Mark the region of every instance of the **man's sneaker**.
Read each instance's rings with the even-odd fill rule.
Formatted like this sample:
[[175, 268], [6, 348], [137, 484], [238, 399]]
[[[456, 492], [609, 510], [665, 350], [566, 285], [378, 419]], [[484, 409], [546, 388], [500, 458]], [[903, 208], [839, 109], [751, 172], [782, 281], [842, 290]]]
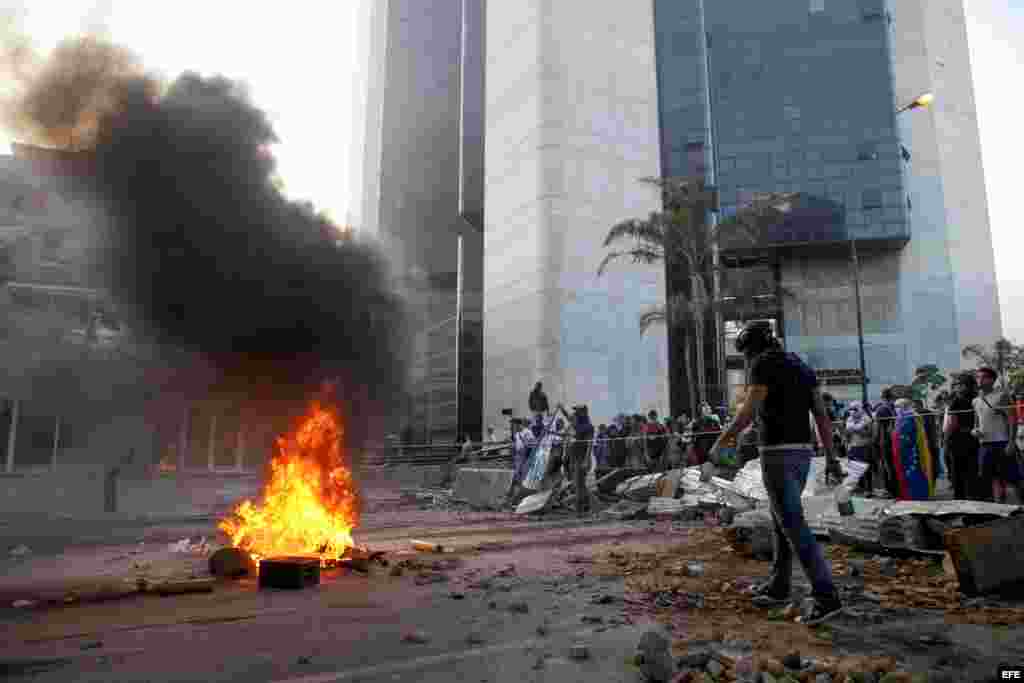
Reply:
[[790, 603], [790, 596], [789, 591], [783, 591], [776, 588], [770, 583], [766, 583], [755, 586], [746, 593], [751, 597], [752, 604], [759, 607], [770, 608], [784, 606]]
[[804, 614], [801, 618], [800, 623], [809, 626], [813, 626], [821, 624], [830, 619], [842, 613], [844, 607], [838, 597], [826, 600], [820, 599], [815, 599], [809, 612]]

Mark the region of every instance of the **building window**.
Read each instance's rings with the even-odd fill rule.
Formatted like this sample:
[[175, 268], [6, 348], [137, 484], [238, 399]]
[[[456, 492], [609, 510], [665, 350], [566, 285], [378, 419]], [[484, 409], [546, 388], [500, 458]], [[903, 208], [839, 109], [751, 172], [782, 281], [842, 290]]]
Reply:
[[878, 147], [877, 143], [871, 142], [862, 142], [857, 149], [857, 157], [858, 161], [877, 161], [879, 157]]
[[866, 189], [862, 191], [862, 209], [867, 210], [878, 209], [882, 208], [882, 194], [881, 190], [872, 188], [873, 189]]
[[810, 0], [810, 11], [812, 14], [816, 13], [820, 13], [824, 12], [825, 8], [825, 0]]
[[886, 16], [884, 4], [884, 0], [859, 0], [860, 10], [862, 21], [867, 23], [884, 20]]

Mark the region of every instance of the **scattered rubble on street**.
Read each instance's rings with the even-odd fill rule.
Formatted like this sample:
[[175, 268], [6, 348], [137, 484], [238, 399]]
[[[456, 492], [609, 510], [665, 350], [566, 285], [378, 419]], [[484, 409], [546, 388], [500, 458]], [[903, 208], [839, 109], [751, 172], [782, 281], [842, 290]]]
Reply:
[[[829, 487], [813, 473], [803, 499], [814, 532], [831, 543], [824, 546], [847, 610], [834, 625], [810, 629], [796, 621], [808, 589], [797, 569], [792, 604], [773, 610], [756, 609], [742, 591], [768, 572], [774, 531], [764, 492], [752, 483], [760, 477], [757, 462], [701, 483], [698, 467], [653, 474], [625, 470], [607, 474], [594, 484], [590, 525], [620, 534], [598, 544], [583, 541], [583, 533], [557, 513], [573, 514], [571, 485], [560, 481], [517, 502], [520, 514], [502, 513], [521, 534], [521, 542], [500, 533], [498, 523], [462, 537], [421, 521], [405, 535], [391, 532], [387, 553], [356, 546], [321, 566], [325, 582], [350, 580], [361, 587], [375, 583], [411, 592], [434, 609], [482, 611], [457, 634], [419, 617], [397, 626], [389, 642], [405, 642], [409, 653], [422, 653], [451, 640], [466, 649], [493, 645], [502, 639], [492, 624], [520, 622], [521, 634], [534, 641], [526, 664], [551, 673], [559, 667], [611, 666], [597, 637], [625, 626], [641, 625], [615, 663], [650, 681], [720, 683], [837, 683], [912, 680], [926, 655], [938, 663], [928, 670], [933, 682], [956, 670], [960, 655], [938, 630], [925, 632], [914, 625], [929, 619], [949, 627], [1024, 628], [1024, 603], [1000, 591], [1013, 583], [1019, 563], [999, 562], [1000, 553], [1017, 553], [1022, 518], [1019, 507], [957, 501], [918, 503], [854, 498], [854, 516], [840, 517]], [[109, 558], [111, 576], [102, 585], [62, 594], [13, 596], [4, 602], [28, 619], [47, 607], [139, 596], [141, 604], [205, 606], [256, 589], [260, 571], [247, 553], [196, 535], [176, 542], [123, 547]], [[565, 546], [537, 550], [560, 573], [534, 595], [526, 589], [538, 571], [521, 564], [517, 548], [549, 532], [547, 527], [563, 529]], [[911, 640], [861, 647], [855, 638], [887, 626], [903, 626]], [[255, 619], [260, 609], [234, 607], [192, 619]], [[337, 594], [323, 603], [329, 608], [358, 608], [371, 602]], [[432, 492], [423, 505], [465, 505], [450, 495]], [[530, 523], [540, 514], [552, 514], [552, 524]], [[305, 591], [312, 599], [325, 587]], [[572, 622], [571, 641], [563, 625]], [[944, 650], [952, 659], [941, 665]], [[982, 567], [976, 560], [990, 552]]]

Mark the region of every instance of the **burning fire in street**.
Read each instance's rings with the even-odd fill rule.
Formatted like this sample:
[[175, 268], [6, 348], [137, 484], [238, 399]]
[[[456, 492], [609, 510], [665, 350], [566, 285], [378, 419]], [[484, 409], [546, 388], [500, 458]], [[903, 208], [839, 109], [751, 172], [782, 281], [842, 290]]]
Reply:
[[349, 548], [354, 546], [351, 533], [358, 523], [357, 499], [352, 474], [343, 461], [343, 429], [337, 414], [315, 402], [311, 410], [294, 433], [277, 439], [277, 453], [270, 463], [270, 476], [257, 503], [247, 500], [238, 505], [229, 518], [218, 525], [229, 537], [233, 546], [247, 550], [257, 562], [262, 558], [289, 555], [320, 555], [322, 563], [338, 559]]

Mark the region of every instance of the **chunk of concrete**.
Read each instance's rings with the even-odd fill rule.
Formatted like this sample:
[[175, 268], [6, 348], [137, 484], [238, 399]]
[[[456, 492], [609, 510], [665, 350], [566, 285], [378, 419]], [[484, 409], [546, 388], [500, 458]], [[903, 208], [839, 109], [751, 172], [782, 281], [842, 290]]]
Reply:
[[976, 595], [995, 591], [1005, 587], [1024, 585], [1024, 564], [1018, 559], [1024, 556], [1024, 515], [1017, 515], [1006, 519], [999, 520], [983, 525], [949, 530], [945, 533], [944, 541], [957, 573], [961, 591], [969, 595]]
[[513, 469], [503, 469], [463, 468], [458, 471], [454, 488], [454, 497], [467, 501], [474, 507], [487, 508], [499, 508], [505, 500], [512, 483]]

